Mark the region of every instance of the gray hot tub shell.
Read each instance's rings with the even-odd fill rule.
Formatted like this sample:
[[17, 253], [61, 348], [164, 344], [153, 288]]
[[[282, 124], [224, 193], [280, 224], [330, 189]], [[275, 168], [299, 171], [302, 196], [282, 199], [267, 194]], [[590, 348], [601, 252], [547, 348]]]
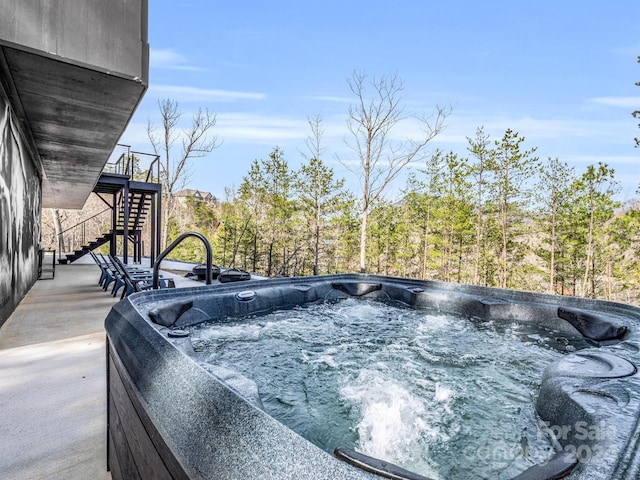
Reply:
[[[180, 337], [180, 327], [231, 316], [240, 316], [352, 296], [398, 301], [415, 308], [430, 308], [478, 319], [531, 323], [569, 334], [583, 334], [594, 347], [575, 352], [550, 365], [544, 373], [536, 408], [541, 419], [556, 437], [559, 454], [550, 465], [537, 465], [517, 478], [556, 478], [563, 467], [572, 479], [638, 479], [640, 460], [636, 454], [639, 430], [640, 382], [636, 367], [640, 362], [640, 308], [616, 303], [443, 283], [364, 275], [335, 275], [329, 276], [274, 279], [185, 289], [166, 289], [133, 294], [114, 306], [105, 322], [108, 340], [108, 464], [114, 479], [182, 478], [201, 479], [360, 479], [382, 478], [326, 453], [263, 412], [254, 383], [234, 372], [223, 371], [197, 358], [188, 337]], [[389, 472], [395, 467], [365, 460], [365, 468], [380, 468], [388, 478], [404, 478]]]

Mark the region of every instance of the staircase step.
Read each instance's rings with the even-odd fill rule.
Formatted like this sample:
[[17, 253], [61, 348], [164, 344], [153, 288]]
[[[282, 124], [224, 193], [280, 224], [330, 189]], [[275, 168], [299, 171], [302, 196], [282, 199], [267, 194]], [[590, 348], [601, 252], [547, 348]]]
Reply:
[[[140, 208], [130, 209], [129, 212], [132, 215], [141, 212], [146, 212], [150, 210], [147, 207], [143, 206]], [[119, 214], [124, 215], [125, 211], [123, 209], [119, 209], [118, 212]]]
[[[144, 216], [149, 212], [146, 210], [138, 212], [130, 212], [129, 217], [130, 218], [134, 218], [142, 216]], [[119, 217], [122, 218], [125, 216], [125, 212], [118, 212]]]

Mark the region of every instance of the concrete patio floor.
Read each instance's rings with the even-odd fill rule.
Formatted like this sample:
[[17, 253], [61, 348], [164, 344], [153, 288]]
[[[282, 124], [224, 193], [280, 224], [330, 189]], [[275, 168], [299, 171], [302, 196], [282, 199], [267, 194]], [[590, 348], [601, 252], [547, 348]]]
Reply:
[[99, 270], [95, 265], [61, 265], [56, 267], [55, 280], [38, 280], [19, 306], [0, 329], [0, 455], [0, 477], [14, 480], [29, 479], [111, 479], [106, 467], [106, 400], [104, 320], [112, 305], [117, 301], [97, 285]]
[[101, 480], [112, 478], [106, 467], [106, 380], [105, 369], [106, 343], [104, 321], [112, 305], [118, 301], [97, 284], [100, 272], [95, 264], [57, 265], [54, 280], [38, 280], [18, 307], [0, 329], [0, 447], [0, 478], [15, 480], [63, 479], [68, 480]]

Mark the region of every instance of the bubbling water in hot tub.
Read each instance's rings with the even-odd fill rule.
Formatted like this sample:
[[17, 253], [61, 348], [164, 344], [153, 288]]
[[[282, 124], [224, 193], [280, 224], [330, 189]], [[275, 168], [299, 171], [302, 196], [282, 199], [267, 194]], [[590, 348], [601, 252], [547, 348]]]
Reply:
[[205, 323], [191, 328], [191, 338], [195, 349], [211, 363], [238, 371], [256, 382], [265, 411], [296, 432], [330, 453], [338, 446], [346, 446], [432, 478], [510, 478], [555, 454], [549, 439], [538, 425], [534, 405], [544, 367], [565, 353], [586, 346], [581, 338], [569, 338], [525, 324], [477, 321], [379, 302], [347, 299], [339, 302], [308, 305], [265, 315]]

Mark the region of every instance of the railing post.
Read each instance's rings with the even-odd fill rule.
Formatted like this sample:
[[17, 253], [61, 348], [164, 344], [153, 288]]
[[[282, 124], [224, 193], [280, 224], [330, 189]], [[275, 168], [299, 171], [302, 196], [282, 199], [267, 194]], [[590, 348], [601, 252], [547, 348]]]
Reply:
[[116, 248], [117, 238], [117, 203], [116, 192], [112, 196], [112, 228], [111, 233], [112, 231], [112, 237], [110, 243], [110, 255], [115, 257], [117, 254]]
[[151, 216], [150, 237], [150, 264], [153, 265], [155, 261], [155, 257], [157, 253], [156, 248], [156, 208], [158, 192], [157, 192], [152, 195], [152, 197], [150, 206], [151, 208], [150, 212]]
[[162, 234], [162, 190], [161, 188], [157, 195], [157, 202], [156, 213], [157, 217], [156, 226], [156, 255], [161, 251], [161, 247], [163, 243]]
[[124, 187], [123, 198], [123, 211], [124, 215], [123, 230], [123, 263], [127, 266], [128, 260], [129, 222], [129, 182], [127, 181]]

